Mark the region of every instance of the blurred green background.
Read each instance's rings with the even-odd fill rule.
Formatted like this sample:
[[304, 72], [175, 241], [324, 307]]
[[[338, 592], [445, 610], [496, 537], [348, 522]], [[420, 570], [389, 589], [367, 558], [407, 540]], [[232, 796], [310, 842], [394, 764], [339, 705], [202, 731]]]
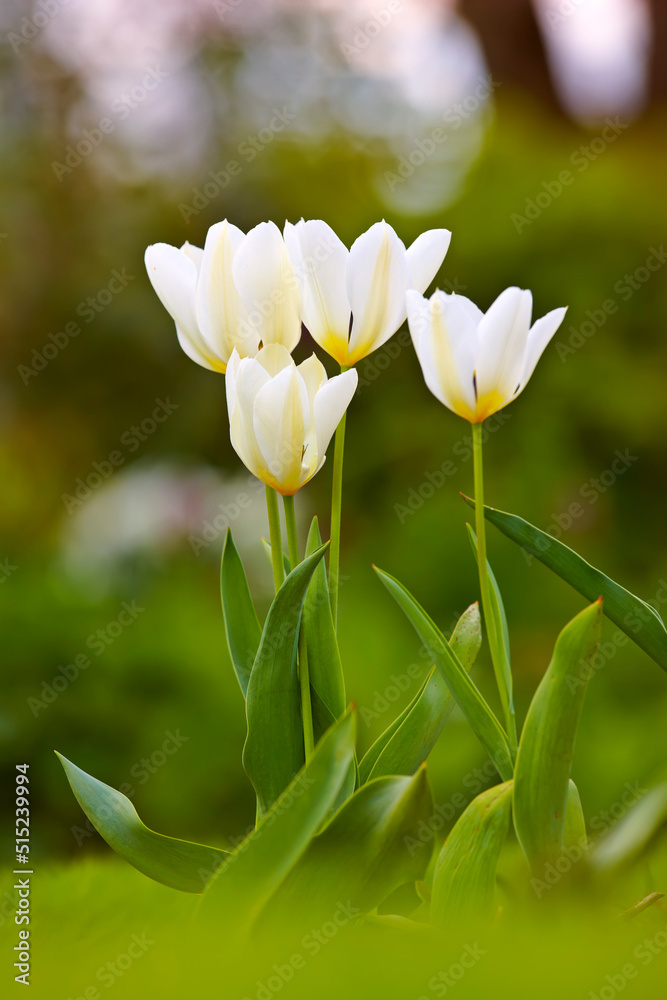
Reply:
[[[271, 573], [258, 541], [267, 530], [262, 498], [229, 445], [223, 378], [195, 366], [178, 348], [172, 321], [151, 290], [142, 261], [146, 245], [159, 241], [202, 245], [208, 226], [225, 217], [246, 230], [264, 219], [324, 218], [347, 244], [383, 216], [407, 244], [426, 228], [445, 226], [454, 238], [436, 283], [468, 295], [484, 309], [511, 283], [533, 290], [536, 316], [568, 304], [568, 315], [524, 393], [486, 448], [488, 502], [550, 529], [625, 586], [651, 602], [667, 577], [664, 500], [667, 483], [667, 284], [665, 280], [667, 111], [660, 64], [661, 14], [642, 4], [618, 4], [619, 37], [632, 51], [623, 58], [588, 55], [590, 66], [608, 67], [596, 89], [561, 54], [587, 6], [554, 23], [527, 3], [411, 4], [370, 5], [239, 2], [54, 6], [8, 5], [2, 16], [2, 156], [0, 160], [3, 367], [0, 385], [2, 502], [0, 560], [3, 667], [1, 795], [10, 795], [15, 763], [31, 763], [34, 854], [62, 858], [109, 850], [85, 826], [52, 749], [132, 796], [145, 822], [164, 833], [221, 844], [240, 837], [253, 819], [255, 801], [239, 760], [245, 733], [243, 705], [226, 649], [216, 580], [224, 530], [231, 523], [261, 610], [270, 601]], [[404, 331], [359, 366], [360, 387], [348, 417], [340, 626], [348, 695], [360, 707], [360, 748], [365, 750], [414, 694], [429, 665], [371, 569], [372, 561], [401, 579], [446, 631], [478, 592], [465, 526], [469, 513], [458, 492], [473, 492], [468, 427], [428, 393]], [[589, 820], [618, 801], [626, 782], [648, 782], [667, 758], [667, 677], [630, 644], [611, 656], [592, 682], [578, 743], [575, 775]], [[518, 708], [522, 718], [562, 625], [583, 605], [575, 593], [492, 532], [489, 553], [508, 606]], [[486, 759], [461, 717], [454, 715], [432, 756], [430, 770], [436, 802], [445, 802]], [[314, 512], [327, 530], [332, 459], [296, 499], [303, 530]], [[437, 490], [423, 486], [448, 459], [457, 469]], [[490, 663], [482, 654], [474, 676], [491, 700]], [[626, 7], [645, 11], [634, 36], [619, 12]], [[586, 21], [579, 31], [603, 47], [612, 15], [601, 38]], [[128, 625], [117, 624], [125, 603], [135, 610]], [[306, 335], [296, 352], [300, 359], [314, 348]], [[253, 500], [239, 515], [236, 500], [245, 493]]]

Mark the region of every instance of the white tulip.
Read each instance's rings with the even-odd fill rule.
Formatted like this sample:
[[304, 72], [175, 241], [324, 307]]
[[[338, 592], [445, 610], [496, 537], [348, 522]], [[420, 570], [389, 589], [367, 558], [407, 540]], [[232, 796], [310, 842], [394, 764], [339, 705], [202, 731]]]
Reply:
[[294, 266], [301, 293], [301, 318], [314, 340], [341, 365], [352, 366], [383, 344], [397, 331], [406, 318], [405, 293], [409, 288], [424, 292], [439, 270], [450, 243], [451, 233], [444, 229], [431, 230], [421, 235], [407, 250], [393, 229], [385, 222], [378, 222], [356, 240], [349, 251], [327, 224], [319, 220], [301, 221], [294, 225], [287, 223], [284, 232], [285, 242]]
[[149, 277], [158, 296], [176, 323], [177, 335], [182, 348], [191, 359], [208, 369], [224, 373], [234, 348], [243, 357], [255, 356], [262, 345], [279, 343], [291, 352], [299, 341], [301, 332], [298, 285], [279, 229], [272, 222], [262, 223], [245, 234], [226, 220], [209, 228], [203, 250], [185, 243], [180, 249], [164, 243], [149, 246], [144, 256]]
[[297, 366], [286, 348], [277, 344], [268, 344], [255, 357], [242, 359], [236, 350], [232, 353], [226, 373], [226, 388], [232, 445], [250, 472], [283, 495], [292, 495], [314, 476], [324, 463], [328, 444], [355, 392], [358, 378], [355, 370], [328, 379], [324, 367], [314, 354]]
[[438, 291], [428, 300], [414, 290], [406, 294], [409, 329], [428, 389], [449, 409], [473, 423], [479, 423], [514, 400], [525, 387], [540, 357], [565, 316], [566, 308], [555, 309], [531, 325], [532, 296], [530, 291], [510, 287], [501, 293], [485, 314], [465, 296]]

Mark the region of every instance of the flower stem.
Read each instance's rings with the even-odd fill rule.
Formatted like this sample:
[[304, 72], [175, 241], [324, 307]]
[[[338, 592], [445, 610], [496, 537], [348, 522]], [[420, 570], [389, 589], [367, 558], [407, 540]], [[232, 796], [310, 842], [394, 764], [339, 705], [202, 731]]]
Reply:
[[[332, 616], [335, 630], [337, 631], [338, 597], [340, 569], [340, 537], [341, 531], [343, 463], [346, 425], [346, 413], [344, 413], [336, 430], [334, 450], [331, 518], [330, 534], [331, 538], [329, 566], [329, 585]], [[341, 364], [341, 374], [348, 370], [348, 366]]]
[[269, 526], [275, 592], [277, 593], [285, 577], [283, 558], [280, 520], [277, 494], [275, 490], [267, 485], [265, 488]]
[[[305, 757], [307, 763], [313, 753], [314, 743], [311, 698], [306, 641], [302, 623], [299, 634], [299, 674]], [[288, 542], [289, 557], [292, 571], [299, 563], [299, 556], [297, 530], [293, 496], [283, 496]]]
[[517, 741], [515, 715], [510, 691], [508, 691], [504, 673], [501, 646], [503, 639], [498, 630], [499, 624], [494, 613], [492, 602], [487, 560], [484, 509], [483, 454], [483, 439], [482, 422], [472, 424], [473, 438], [473, 454], [475, 493], [475, 525], [477, 541], [478, 566], [482, 606], [494, 671], [502, 705], [506, 729], [511, 750], [515, 752]]

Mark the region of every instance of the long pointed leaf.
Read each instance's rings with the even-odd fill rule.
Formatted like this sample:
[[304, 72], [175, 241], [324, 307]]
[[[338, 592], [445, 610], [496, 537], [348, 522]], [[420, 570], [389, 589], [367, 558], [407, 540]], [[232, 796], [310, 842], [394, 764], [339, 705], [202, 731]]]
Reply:
[[211, 884], [202, 904], [202, 913], [222, 918], [231, 934], [244, 934], [298, 861], [329, 812], [336, 799], [354, 756], [355, 715], [350, 711], [343, 716], [320, 741], [308, 763], [279, 797], [254, 830], [224, 864]]
[[[513, 680], [512, 680], [508, 626], [502, 597], [494, 574], [487, 559], [487, 573], [491, 587], [490, 596], [491, 604], [490, 613], [493, 617], [496, 626], [495, 630], [498, 640], [495, 648], [491, 649], [492, 658], [501, 701], [506, 718], [510, 718], [514, 726]], [[477, 537], [470, 524], [466, 524], [467, 530], [475, 558], [478, 563]], [[492, 631], [487, 628], [490, 643]]]
[[452, 694], [475, 733], [489, 753], [501, 777], [507, 781], [512, 775], [512, 760], [506, 736], [497, 719], [456, 655], [438, 628], [403, 585], [385, 572], [374, 567], [377, 574], [406, 615], [420, 637], [441, 672]]
[[223, 850], [162, 835], [151, 830], [142, 823], [132, 803], [126, 796], [83, 771], [63, 756], [57, 753], [75, 797], [95, 828], [114, 851], [145, 875], [165, 885], [184, 892], [201, 893], [217, 870], [230, 855]]
[[261, 627], [252, 600], [243, 566], [232, 538], [231, 529], [227, 528], [222, 554], [220, 583], [222, 608], [228, 645], [231, 658], [242, 692], [245, 698], [252, 668], [261, 639]]
[[[308, 665], [311, 685], [334, 719], [338, 718], [345, 711], [346, 705], [344, 679], [339, 650], [331, 613], [326, 568], [323, 560], [316, 569], [306, 595], [303, 612], [303, 627], [305, 632], [308, 652]], [[313, 517], [306, 546], [306, 558], [322, 546], [317, 517]]]
[[521, 736], [515, 771], [514, 804], [514, 822], [517, 835], [532, 869], [536, 873], [542, 865], [558, 860], [564, 849], [565, 813], [576, 732], [584, 701], [590, 671], [582, 669], [590, 660], [596, 650], [600, 635], [602, 606], [600, 599], [578, 614], [561, 632], [557, 640], [551, 662], [531, 702]]
[[267, 811], [305, 763], [296, 654], [301, 615], [306, 592], [313, 575], [327, 548], [327, 543], [297, 566], [284, 581], [269, 610], [247, 689], [246, 706], [248, 730], [243, 753], [244, 767], [256, 791], [260, 816]]
[[370, 782], [357, 791], [342, 807], [324, 830], [315, 837], [274, 898], [266, 915], [267, 919], [279, 917], [281, 912], [296, 913], [312, 927], [329, 920], [342, 901], [352, 914], [368, 912], [376, 907], [399, 886], [423, 877], [429, 861], [428, 852], [411, 850], [408, 845], [432, 816], [433, 805], [425, 768], [421, 767], [413, 777], [384, 777]]
[[499, 856], [508, 831], [512, 797], [512, 782], [507, 782], [482, 792], [470, 803], [456, 823], [442, 848], [435, 867], [431, 906], [431, 921], [437, 925], [453, 927], [462, 920], [487, 919], [493, 915], [497, 865]]
[[[485, 517], [509, 538], [548, 567], [587, 599], [591, 602], [601, 595], [604, 600], [604, 613], [613, 622], [659, 665], [667, 671], [667, 631], [658, 612], [649, 604], [637, 597], [590, 564], [566, 545], [519, 517], [490, 507], [484, 507]], [[464, 497], [469, 504], [474, 506], [474, 501]]]
[[[434, 667], [412, 701], [370, 748], [360, 763], [360, 779], [362, 783], [370, 779], [391, 774], [413, 774], [428, 757], [456, 703], [440, 672]], [[448, 643], [467, 672], [471, 669], [481, 646], [481, 627], [478, 604], [474, 603], [461, 616]]]

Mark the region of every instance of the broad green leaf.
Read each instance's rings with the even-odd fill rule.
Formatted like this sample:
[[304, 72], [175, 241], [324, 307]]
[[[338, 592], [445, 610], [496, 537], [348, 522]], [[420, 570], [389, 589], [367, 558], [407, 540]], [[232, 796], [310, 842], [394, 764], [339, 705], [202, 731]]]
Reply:
[[301, 615], [306, 592], [313, 575], [327, 548], [327, 543], [297, 566], [284, 581], [269, 610], [247, 689], [246, 708], [248, 729], [243, 754], [244, 767], [256, 791], [260, 816], [266, 812], [292, 780], [304, 764], [304, 749], [296, 655]]
[[165, 885], [184, 892], [201, 893], [222, 863], [230, 856], [228, 852], [212, 847], [164, 836], [149, 829], [142, 823], [131, 801], [123, 794], [86, 773], [56, 751], [77, 801], [95, 828], [114, 851], [145, 875]]
[[406, 615], [440, 670], [453, 696], [475, 733], [489, 753], [501, 777], [507, 781], [512, 775], [512, 760], [506, 736], [498, 721], [474, 683], [469, 677], [460, 660], [432, 620], [403, 586], [396, 579], [374, 566], [377, 574]]
[[[456, 703], [438, 668], [434, 667], [411, 702], [392, 724], [370, 748], [360, 763], [360, 779], [362, 783], [372, 778], [393, 774], [412, 775], [428, 757]], [[461, 616], [449, 641], [450, 646], [458, 657], [465, 670], [469, 671], [474, 663], [481, 644], [481, 631], [478, 604], [474, 603]]]
[[[601, 596], [604, 600], [604, 613], [613, 622], [659, 665], [667, 671], [667, 631], [658, 612], [649, 604], [637, 597], [591, 565], [566, 545], [519, 517], [490, 507], [484, 507], [485, 517], [502, 532], [558, 575], [591, 602]], [[474, 506], [474, 502], [465, 497], [467, 502]]]
[[[315, 570], [307, 592], [303, 610], [303, 626], [306, 636], [310, 684], [328, 710], [332, 719], [338, 718], [345, 711], [346, 705], [343, 671], [331, 611], [325, 563], [321, 561]], [[317, 517], [314, 517], [309, 532], [306, 548], [306, 558], [322, 546]], [[316, 739], [322, 733], [315, 731]]]
[[622, 817], [599, 840], [590, 851], [590, 861], [594, 868], [605, 871], [630, 862], [638, 857], [648, 846], [659, 831], [667, 826], [667, 780], [647, 791], [643, 796], [632, 803]]
[[230, 934], [244, 934], [295, 865], [328, 814], [339, 793], [354, 757], [355, 717], [350, 710], [329, 730], [318, 744], [308, 763], [284, 791], [252, 832], [219, 870], [203, 900], [202, 911], [206, 916], [222, 918]]
[[431, 920], [435, 925], [453, 927], [462, 920], [488, 919], [494, 912], [497, 861], [508, 832], [512, 798], [512, 782], [510, 781], [482, 792], [467, 807], [454, 826], [438, 856], [434, 876], [431, 905]]
[[535, 873], [546, 863], [554, 863], [563, 853], [566, 804], [577, 727], [583, 706], [590, 670], [585, 669], [594, 653], [600, 638], [602, 602], [598, 600], [578, 614], [561, 632], [557, 640], [551, 662], [534, 696], [528, 711], [520, 741], [515, 770], [514, 805], [514, 822], [517, 835], [531, 867]]
[[[510, 655], [509, 634], [506, 616], [501, 594], [494, 574], [487, 559], [487, 572], [490, 585], [490, 593], [491, 605], [489, 612], [493, 617], [495, 625], [495, 633], [498, 638], [496, 644], [491, 649], [492, 660], [502, 706], [506, 719], [510, 719], [512, 731], [512, 739], [516, 739], [514, 719], [513, 688]], [[467, 524], [468, 534], [476, 561], [478, 562], [477, 537], [471, 525]], [[491, 645], [492, 630], [486, 629]]]
[[267, 921], [275, 920], [284, 912], [300, 915], [300, 920], [313, 927], [331, 919], [342, 901], [350, 916], [371, 911], [399, 886], [423, 877], [429, 861], [429, 852], [412, 848], [409, 843], [417, 841], [420, 830], [432, 816], [433, 804], [424, 766], [412, 777], [383, 777], [365, 784], [343, 805], [323, 831], [314, 838], [273, 899], [265, 914]]
[[245, 697], [252, 668], [261, 638], [261, 627], [252, 600], [243, 566], [232, 538], [231, 529], [227, 528], [222, 555], [220, 580], [222, 608], [228, 645], [231, 658], [242, 692]]

